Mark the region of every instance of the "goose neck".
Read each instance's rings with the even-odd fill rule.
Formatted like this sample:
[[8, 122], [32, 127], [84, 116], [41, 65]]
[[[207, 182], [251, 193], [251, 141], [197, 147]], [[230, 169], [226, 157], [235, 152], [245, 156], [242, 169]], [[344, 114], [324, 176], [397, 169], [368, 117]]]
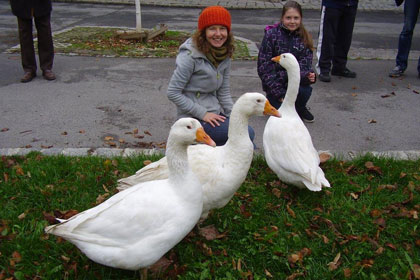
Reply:
[[299, 67], [292, 67], [291, 69], [287, 69], [288, 81], [288, 85], [285, 97], [283, 103], [288, 104], [290, 106], [295, 104], [298, 93], [300, 81], [300, 74]]

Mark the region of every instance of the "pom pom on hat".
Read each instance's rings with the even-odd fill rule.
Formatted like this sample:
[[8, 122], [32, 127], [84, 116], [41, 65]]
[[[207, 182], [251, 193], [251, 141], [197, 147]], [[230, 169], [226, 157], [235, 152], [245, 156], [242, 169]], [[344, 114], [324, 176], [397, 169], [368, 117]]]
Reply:
[[201, 13], [198, 20], [198, 30], [202, 30], [212, 25], [221, 25], [226, 26], [229, 32], [230, 32], [231, 26], [231, 16], [230, 14], [224, 7], [220, 6], [212, 6], [205, 8]]

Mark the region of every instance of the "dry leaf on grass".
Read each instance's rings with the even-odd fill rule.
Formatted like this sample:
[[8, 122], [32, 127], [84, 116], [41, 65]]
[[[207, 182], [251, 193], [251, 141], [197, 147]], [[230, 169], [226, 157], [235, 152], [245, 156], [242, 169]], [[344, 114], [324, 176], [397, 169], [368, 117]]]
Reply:
[[341, 263], [340, 259], [341, 255], [340, 251], [336, 256], [333, 261], [328, 264], [329, 270], [331, 271], [336, 270]]

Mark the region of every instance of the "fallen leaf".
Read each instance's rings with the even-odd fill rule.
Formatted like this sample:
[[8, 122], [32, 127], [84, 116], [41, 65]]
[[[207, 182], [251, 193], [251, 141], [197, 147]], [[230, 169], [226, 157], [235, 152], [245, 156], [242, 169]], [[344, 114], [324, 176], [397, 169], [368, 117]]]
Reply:
[[62, 135], [67, 135], [69, 134], [65, 131], [60, 134]]
[[350, 195], [354, 200], [357, 200], [359, 197], [359, 195], [351, 192]]
[[295, 212], [290, 208], [290, 206], [291, 202], [289, 202], [288, 204], [287, 202], [286, 208], [288, 213], [294, 218], [296, 218]]
[[417, 247], [418, 245], [420, 248], [420, 239], [417, 239], [415, 243]]
[[152, 136], [152, 134], [147, 130], [143, 132], [145, 133], [143, 134], [146, 134], [150, 136]]
[[374, 263], [374, 260], [370, 259], [367, 259], [363, 260], [360, 262], [358, 264], [365, 268], [370, 267], [372, 267]]
[[383, 228], [385, 228], [386, 224], [386, 222], [384, 218], [379, 218], [374, 221], [372, 222], [378, 225]]
[[380, 216], [382, 214], [380, 210], [376, 209], [375, 209], [371, 211], [370, 214], [371, 217], [376, 218]]
[[323, 152], [323, 154], [322, 152], [319, 156], [320, 160], [320, 163], [324, 163], [330, 159], [331, 157], [332, 156], [328, 153]]
[[332, 271], [337, 269], [341, 262], [339, 262], [341, 255], [340, 251], [336, 256], [333, 261], [328, 264], [329, 270]]
[[379, 191], [385, 189], [392, 190], [396, 190], [398, 188], [397, 185], [391, 185], [387, 184], [389, 185], [382, 185], [378, 186], [377, 190]]
[[111, 146], [112, 147], [116, 147], [116, 143], [111, 141], [107, 142], [104, 143], [107, 144]]
[[344, 277], [346, 278], [350, 278], [352, 273], [351, 269], [349, 268], [345, 268], [343, 269]]
[[9, 128], [5, 128], [1, 129], [1, 132], [5, 132], [9, 130]]
[[114, 140], [114, 137], [110, 136], [105, 136], [104, 140], [106, 141], [110, 141]]
[[322, 238], [324, 243], [327, 244], [329, 243], [329, 239], [324, 235], [321, 235]]
[[41, 148], [46, 149], [52, 148], [54, 146], [52, 145], [41, 145]]
[[278, 198], [282, 197], [281, 196], [281, 191], [277, 188], [273, 188], [272, 191], [273, 195], [277, 197]]
[[125, 140], [122, 138], [121, 138], [117, 141], [120, 141], [118, 142], [122, 144], [125, 143]]
[[208, 240], [212, 240], [217, 239], [218, 234], [219, 236], [219, 231], [216, 229], [214, 225], [209, 225], [207, 226], [199, 229], [199, 234]]
[[70, 258], [64, 255], [61, 255], [61, 259], [66, 262], [69, 262], [70, 260]]
[[263, 271], [265, 271], [265, 275], [268, 277], [273, 278], [272, 274], [266, 269]]
[[23, 176], [24, 175], [24, 171], [23, 171], [22, 167], [18, 166], [20, 165], [15, 165], [17, 166], [14, 166], [14, 169], [16, 169], [16, 174], [19, 175]]
[[96, 199], [96, 204], [99, 204], [103, 202], [110, 194], [108, 193], [104, 193], [102, 196], [100, 193]]
[[304, 276], [304, 273], [300, 272], [296, 273], [294, 273], [286, 278], [286, 280], [293, 280], [297, 278], [297, 277]]
[[386, 98], [389, 97], [397, 95], [395, 93], [395, 92], [391, 92], [390, 94], [381, 95], [382, 98]]
[[390, 248], [395, 251], [398, 249], [395, 247], [396, 246], [391, 243], [387, 243], [384, 245]]
[[162, 272], [166, 271], [173, 262], [174, 261], [170, 260], [164, 256], [151, 266], [150, 267], [149, 269], [152, 275], [159, 276]]
[[144, 166], [146, 166], [152, 163], [152, 161], [150, 160], [146, 160], [144, 161], [143, 162]]
[[24, 212], [22, 213], [17, 217], [19, 218], [17, 219], [22, 220], [26, 217], [26, 213]]
[[379, 255], [383, 253], [385, 249], [382, 247], [380, 247], [374, 252]]
[[420, 92], [416, 90], [413, 90], [413, 93], [418, 94], [420, 94]]
[[416, 264], [413, 264], [413, 267], [412, 267], [415, 278], [416, 279], [420, 279], [420, 265]]
[[133, 134], [138, 134], [138, 130], [139, 131], [137, 128], [133, 130]]
[[87, 132], [84, 130], [79, 130], [79, 133], [83, 134], [83, 133]]
[[374, 119], [369, 119], [368, 122], [369, 124], [373, 123], [377, 123], [378, 122]]

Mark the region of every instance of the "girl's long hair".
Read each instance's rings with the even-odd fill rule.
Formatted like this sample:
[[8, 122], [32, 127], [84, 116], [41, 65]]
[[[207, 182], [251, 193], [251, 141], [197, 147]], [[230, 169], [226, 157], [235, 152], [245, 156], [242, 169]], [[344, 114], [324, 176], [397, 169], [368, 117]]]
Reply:
[[296, 2], [291, 0], [292, 1], [289, 1], [283, 6], [281, 19], [289, 9], [293, 9], [297, 10], [301, 17], [301, 22], [300, 27], [296, 30], [303, 41], [303, 42], [306, 47], [312, 50], [314, 50], [313, 42], [312, 37], [309, 33], [305, 28], [303, 24], [303, 18], [302, 9], [300, 4]]
[[[207, 41], [206, 36], [206, 31], [205, 33], [206, 27], [205, 29], [199, 30], [197, 29], [195, 33], [192, 36], [193, 41], [195, 45], [199, 51], [205, 54], [209, 53], [211, 46], [211, 44]], [[227, 52], [228, 57], [232, 57], [234, 50], [234, 38], [232, 32], [229, 32], [226, 42], [223, 45], [227, 47], [228, 53]]]

